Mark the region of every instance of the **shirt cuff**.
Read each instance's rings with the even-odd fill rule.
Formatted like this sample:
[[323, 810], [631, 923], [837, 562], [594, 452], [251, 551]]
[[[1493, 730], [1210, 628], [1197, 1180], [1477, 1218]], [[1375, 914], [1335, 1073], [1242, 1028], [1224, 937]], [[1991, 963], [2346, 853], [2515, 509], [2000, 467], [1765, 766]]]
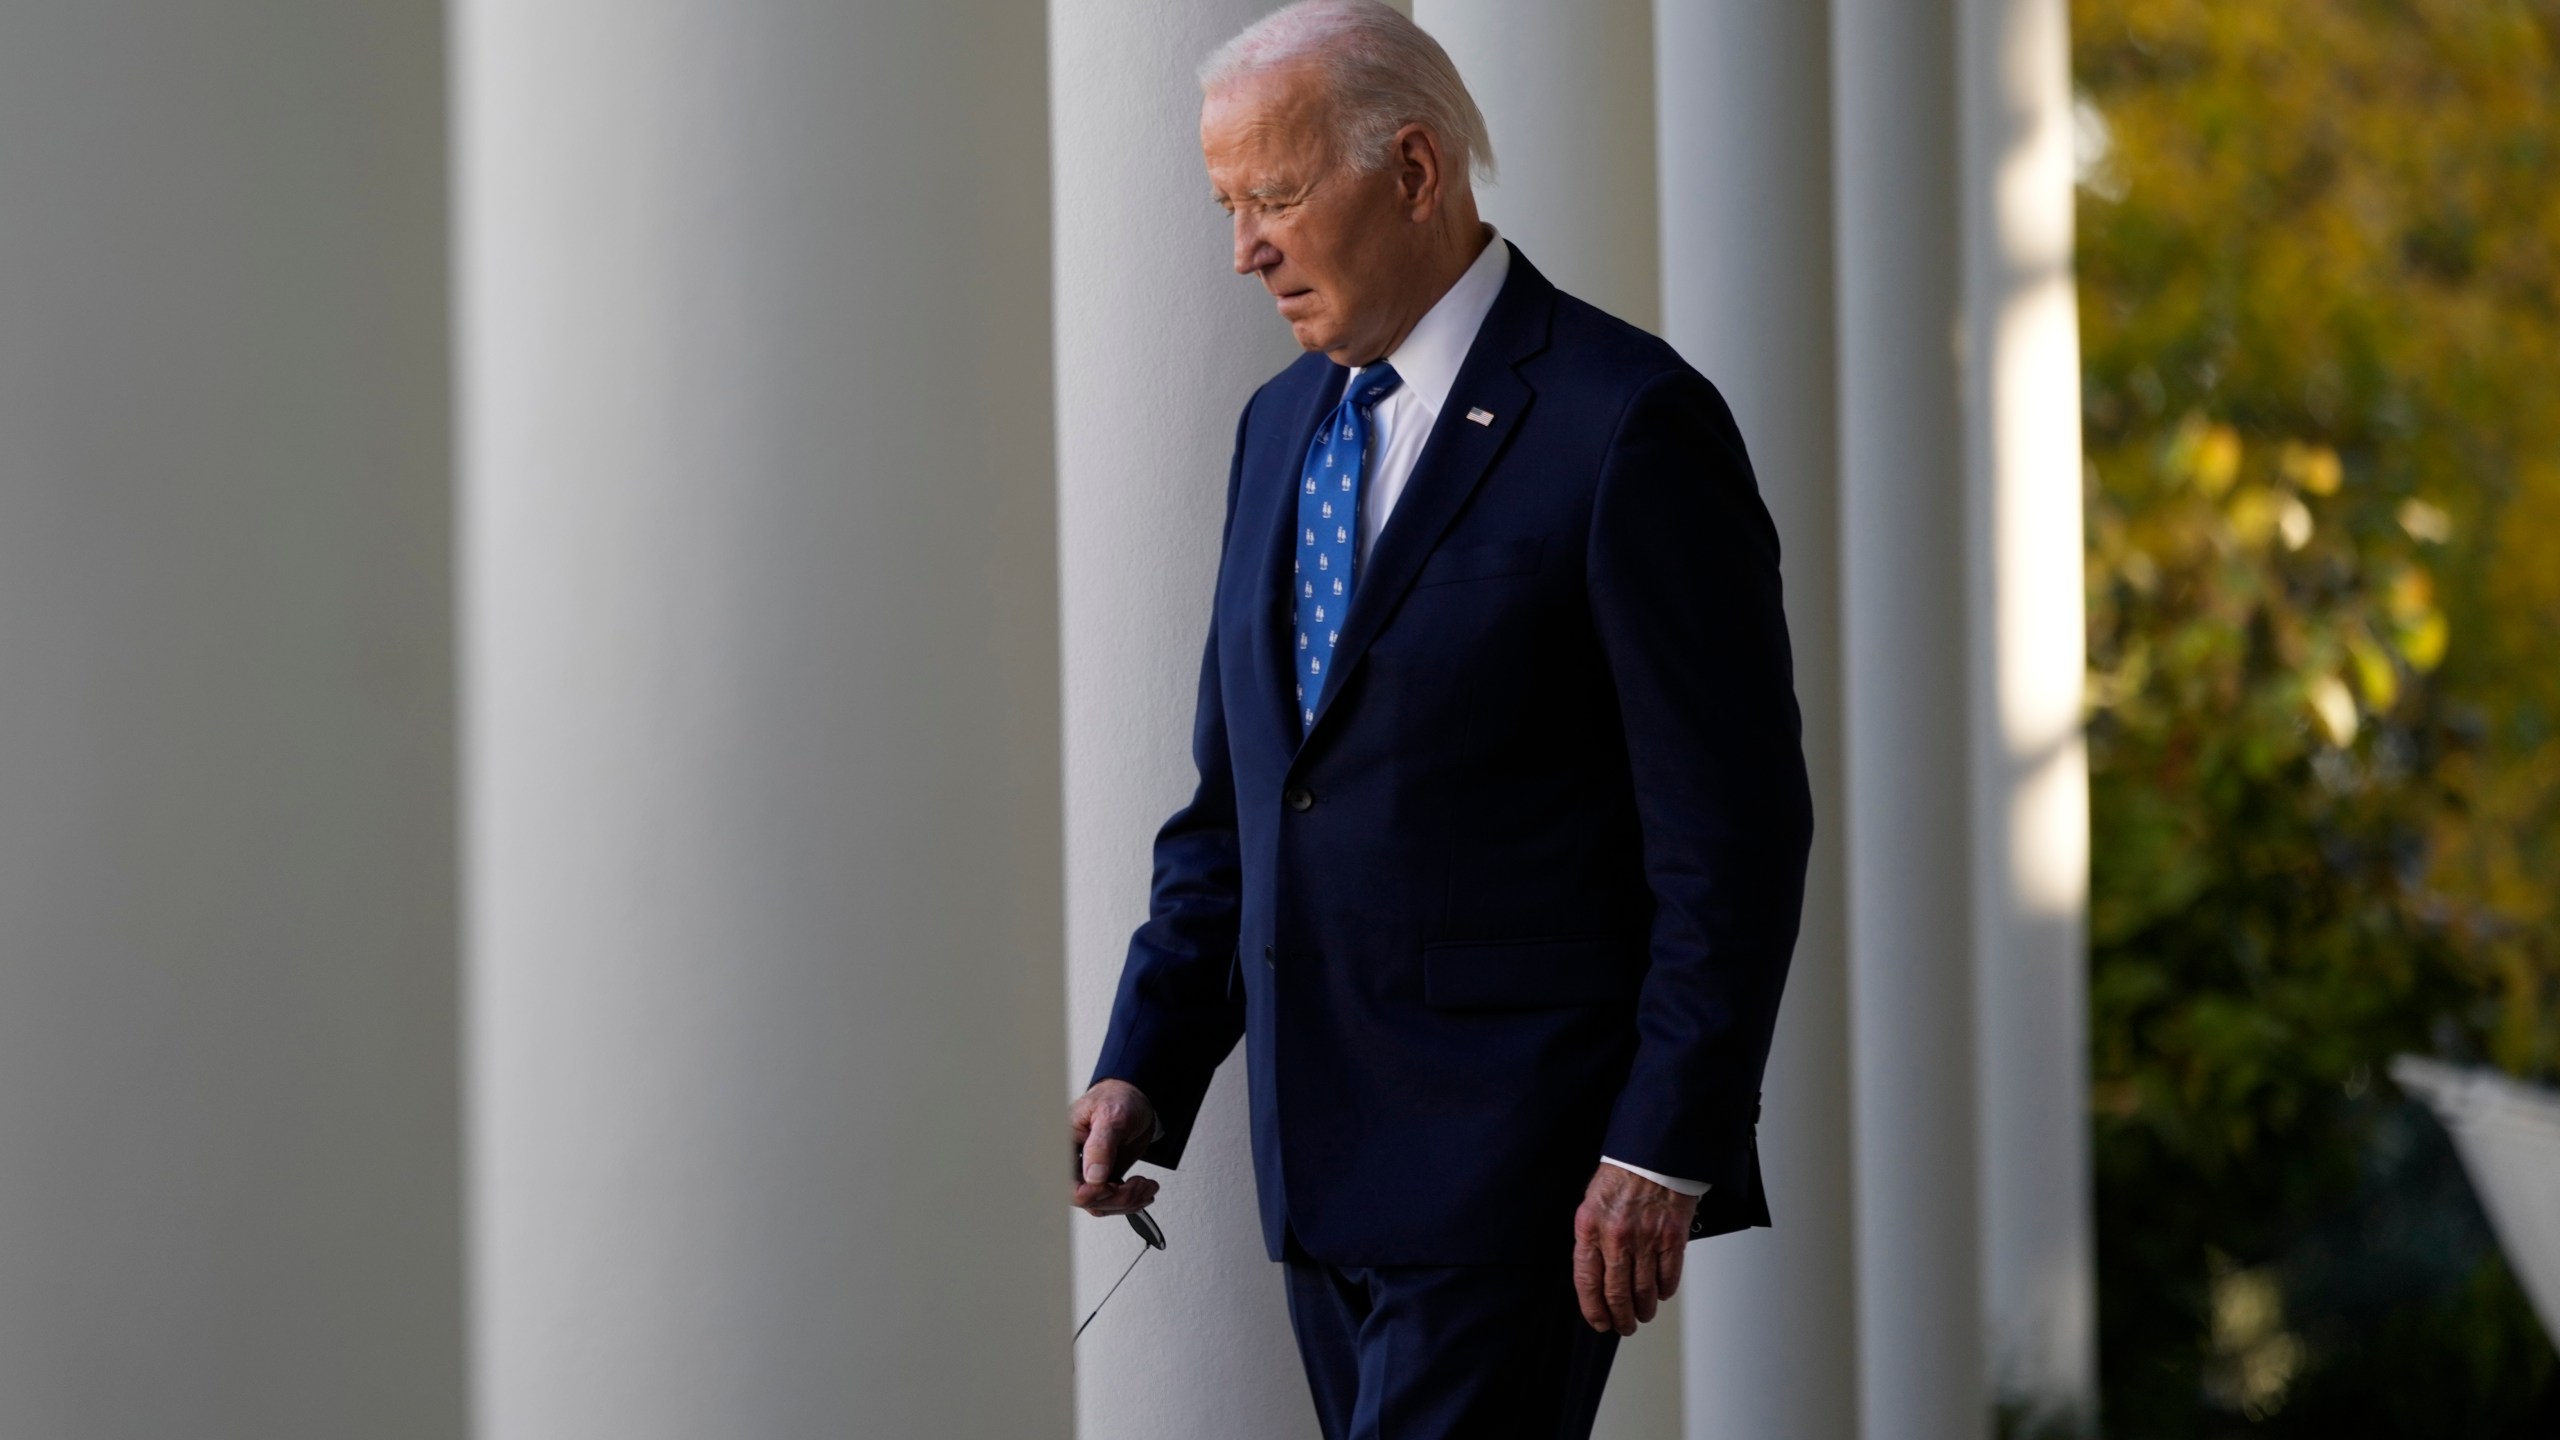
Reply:
[[1614, 1166], [1688, 1197], [1695, 1198], [1703, 1195], [1710, 1189], [1710, 1183], [1666, 1175], [1604, 1155], [1601, 1159], [1603, 1163]]

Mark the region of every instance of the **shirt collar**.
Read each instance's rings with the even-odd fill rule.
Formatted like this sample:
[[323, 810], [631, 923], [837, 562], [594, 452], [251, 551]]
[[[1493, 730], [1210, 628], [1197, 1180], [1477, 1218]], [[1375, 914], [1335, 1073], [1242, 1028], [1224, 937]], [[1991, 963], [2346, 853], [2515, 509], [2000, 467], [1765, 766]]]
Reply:
[[1507, 277], [1509, 246], [1495, 231], [1473, 263], [1419, 321], [1398, 348], [1385, 358], [1401, 378], [1403, 390], [1421, 402], [1434, 417], [1445, 405], [1459, 371]]

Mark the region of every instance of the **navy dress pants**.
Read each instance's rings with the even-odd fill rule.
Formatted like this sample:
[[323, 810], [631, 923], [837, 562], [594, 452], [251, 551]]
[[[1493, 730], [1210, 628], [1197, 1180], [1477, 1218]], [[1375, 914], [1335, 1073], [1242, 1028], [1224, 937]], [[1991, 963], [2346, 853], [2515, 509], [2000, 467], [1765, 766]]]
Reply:
[[1619, 1337], [1593, 1330], [1582, 1317], [1572, 1288], [1569, 1251], [1560, 1249], [1552, 1264], [1459, 1266], [1335, 1266], [1308, 1257], [1288, 1235], [1284, 1263], [1291, 1320], [1326, 1440], [1588, 1440]]

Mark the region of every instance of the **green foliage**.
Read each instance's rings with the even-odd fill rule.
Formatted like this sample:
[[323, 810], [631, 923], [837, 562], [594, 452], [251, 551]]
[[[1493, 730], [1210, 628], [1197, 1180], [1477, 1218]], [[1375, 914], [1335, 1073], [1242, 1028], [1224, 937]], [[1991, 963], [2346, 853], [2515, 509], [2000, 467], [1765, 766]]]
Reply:
[[[2074, 61], [2086, 101], [2080, 268], [2090, 466], [2094, 1089], [2106, 1426], [2116, 1436], [2560, 1434], [2560, 1380], [2536, 1331], [2442, 1147], [2380, 1073], [2396, 1051], [2432, 1051], [2541, 1078], [2560, 1070], [2560, 504], [2560, 0], [2077, 0]], [[2460, 1380], [2483, 1354], [2518, 1357], [2493, 1383]], [[2417, 1419], [2383, 1388], [2440, 1397]]]

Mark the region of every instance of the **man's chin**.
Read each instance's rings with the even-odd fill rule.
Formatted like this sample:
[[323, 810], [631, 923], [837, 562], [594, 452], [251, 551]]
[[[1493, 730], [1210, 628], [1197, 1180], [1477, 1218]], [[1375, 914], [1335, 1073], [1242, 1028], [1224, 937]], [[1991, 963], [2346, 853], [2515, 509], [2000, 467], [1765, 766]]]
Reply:
[[1311, 321], [1289, 321], [1289, 325], [1294, 339], [1305, 351], [1316, 352], [1328, 351], [1338, 342], [1328, 328]]

